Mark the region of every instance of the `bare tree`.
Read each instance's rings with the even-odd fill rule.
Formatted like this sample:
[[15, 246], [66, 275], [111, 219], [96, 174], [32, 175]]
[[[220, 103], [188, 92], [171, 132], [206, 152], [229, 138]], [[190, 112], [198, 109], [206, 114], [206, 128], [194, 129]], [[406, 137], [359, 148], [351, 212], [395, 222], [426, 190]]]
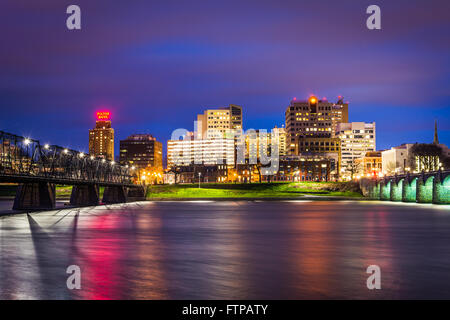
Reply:
[[352, 161], [348, 163], [347, 168], [346, 166], [346, 171], [350, 173], [351, 175], [351, 179], [353, 180], [355, 175], [360, 171], [361, 167], [361, 163], [356, 161], [355, 160], [357, 159], [352, 159]]
[[446, 156], [442, 153], [442, 148], [435, 144], [420, 144], [416, 143], [411, 147], [408, 161], [413, 168], [418, 171], [434, 171], [439, 169], [439, 163], [441, 162], [446, 163]]

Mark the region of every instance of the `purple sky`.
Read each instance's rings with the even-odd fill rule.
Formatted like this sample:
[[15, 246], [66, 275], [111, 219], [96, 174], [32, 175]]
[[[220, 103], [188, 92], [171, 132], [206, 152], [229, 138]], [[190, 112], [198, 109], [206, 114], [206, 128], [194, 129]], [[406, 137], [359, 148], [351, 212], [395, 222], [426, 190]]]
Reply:
[[[96, 109], [110, 109], [113, 114], [113, 126], [116, 130], [116, 153], [118, 153], [118, 141], [133, 133], [151, 133], [165, 143], [174, 129], [182, 127], [192, 131], [194, 118], [205, 109], [235, 104], [242, 105], [244, 110], [244, 128], [267, 129], [284, 124], [284, 112], [292, 97], [305, 98], [312, 94], [334, 101], [339, 94], [349, 101], [350, 121], [377, 121], [377, 149], [384, 149], [406, 142], [432, 142], [434, 119], [438, 119], [440, 142], [450, 145], [450, 1], [421, 0], [359, 1], [350, 0], [282, 1], [210, 0], [206, 1], [44, 0], [3, 0], [0, 6], [0, 32], [2, 44], [0, 52], [0, 129], [84, 151], [88, 150], [88, 130], [94, 126]], [[82, 31], [68, 31], [65, 25], [66, 9], [69, 4], [78, 4], [82, 11]], [[380, 5], [382, 13], [382, 30], [369, 31], [366, 27], [366, 8], [371, 4]]]

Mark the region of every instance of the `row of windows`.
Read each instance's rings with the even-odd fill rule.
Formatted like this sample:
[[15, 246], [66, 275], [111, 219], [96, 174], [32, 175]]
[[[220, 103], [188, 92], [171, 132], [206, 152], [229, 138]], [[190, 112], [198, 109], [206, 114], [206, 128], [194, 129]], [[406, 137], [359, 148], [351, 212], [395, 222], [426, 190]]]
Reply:
[[330, 146], [328, 145], [335, 146], [335, 145], [338, 146], [339, 144], [339, 142], [329, 142], [319, 141], [311, 142], [305, 141], [307, 142], [302, 142], [298, 143], [302, 146], [302, 145], [309, 146], [307, 145], [313, 146], [311, 145], [319, 146], [317, 145], [324, 146]]
[[307, 147], [299, 149], [299, 151], [306, 151], [304, 152], [313, 151], [318, 151], [322, 152], [329, 151], [339, 151], [339, 147], [333, 148], [335, 147], [314, 147], [306, 148]]
[[[293, 111], [298, 110], [296, 111], [303, 110], [310, 110], [310, 108], [309, 106], [297, 107], [292, 107], [292, 106], [288, 109], [291, 111]], [[317, 108], [318, 110], [331, 111], [331, 106], [318, 106]]]

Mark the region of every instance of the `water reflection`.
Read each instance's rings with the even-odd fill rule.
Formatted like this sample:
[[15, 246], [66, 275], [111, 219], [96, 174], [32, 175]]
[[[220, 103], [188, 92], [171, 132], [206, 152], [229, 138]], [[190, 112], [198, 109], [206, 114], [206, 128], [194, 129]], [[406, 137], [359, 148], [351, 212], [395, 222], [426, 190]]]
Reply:
[[[448, 206], [415, 206], [376, 202], [247, 202], [243, 201], [211, 202], [145, 202], [76, 209], [68, 209], [0, 217], [0, 299], [278, 299], [331, 298], [450, 298], [450, 212]], [[372, 264], [380, 265], [382, 272], [382, 291], [369, 291], [366, 287], [366, 267]], [[82, 290], [68, 290], [66, 268], [73, 264], [80, 266], [82, 275]]]

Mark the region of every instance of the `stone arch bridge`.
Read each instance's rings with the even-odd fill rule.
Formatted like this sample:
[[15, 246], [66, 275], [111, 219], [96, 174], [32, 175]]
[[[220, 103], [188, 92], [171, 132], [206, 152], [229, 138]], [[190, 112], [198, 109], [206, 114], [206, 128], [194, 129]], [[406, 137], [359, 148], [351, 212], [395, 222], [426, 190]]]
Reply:
[[361, 189], [364, 195], [369, 198], [390, 201], [414, 202], [421, 203], [450, 204], [450, 170], [440, 171], [432, 172], [424, 172], [415, 174], [411, 174], [388, 176], [376, 179], [364, 178], [360, 180]]

